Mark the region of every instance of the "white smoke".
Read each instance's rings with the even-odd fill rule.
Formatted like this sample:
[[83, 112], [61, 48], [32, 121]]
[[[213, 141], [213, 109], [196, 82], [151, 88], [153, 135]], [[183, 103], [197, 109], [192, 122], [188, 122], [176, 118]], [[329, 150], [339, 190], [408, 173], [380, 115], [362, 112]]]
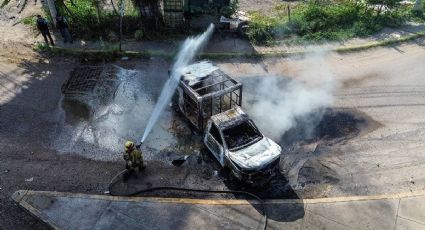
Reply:
[[163, 88], [157, 103], [155, 107], [149, 120], [142, 138], [140, 142], [144, 142], [146, 138], [149, 134], [167, 105], [168, 105], [178, 85], [183, 69], [190, 63], [212, 34], [214, 27], [212, 23], [205, 32], [199, 36], [187, 38], [180, 49], [175, 62], [172, 69], [171, 76], [165, 84]]
[[294, 127], [300, 119], [305, 117], [310, 114], [316, 112], [321, 116], [324, 108], [331, 106], [333, 102], [333, 98], [332, 91], [336, 84], [335, 79], [324, 59], [324, 54], [320, 53], [307, 58], [307, 64], [300, 74], [292, 79], [285, 78], [281, 76], [271, 76], [261, 77], [255, 86], [255, 99], [250, 102], [251, 104], [247, 106], [247, 111], [263, 132], [272, 138], [277, 140], [290, 129]]

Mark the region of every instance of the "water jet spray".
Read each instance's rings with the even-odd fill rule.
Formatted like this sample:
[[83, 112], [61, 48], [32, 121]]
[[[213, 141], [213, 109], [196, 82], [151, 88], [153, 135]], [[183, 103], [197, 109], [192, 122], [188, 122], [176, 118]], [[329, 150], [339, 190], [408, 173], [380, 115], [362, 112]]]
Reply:
[[214, 29], [214, 25], [212, 23], [208, 28], [203, 34], [193, 37], [187, 38], [181, 47], [179, 51], [171, 71], [171, 77], [168, 79], [163, 88], [146, 127], [142, 138], [140, 142], [144, 142], [146, 138], [149, 134], [159, 118], [161, 114], [165, 108], [169, 103], [177, 87], [181, 77], [183, 68], [189, 64], [193, 60], [195, 56], [201, 49], [204, 46], [211, 35]]

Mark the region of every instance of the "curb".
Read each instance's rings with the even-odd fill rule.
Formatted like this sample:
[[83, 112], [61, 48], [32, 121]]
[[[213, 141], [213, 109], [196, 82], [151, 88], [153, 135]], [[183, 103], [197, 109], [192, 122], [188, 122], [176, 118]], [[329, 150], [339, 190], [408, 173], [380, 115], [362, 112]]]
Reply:
[[[34, 195], [58, 197], [67, 197], [99, 200], [120, 201], [148, 202], [165, 203], [193, 204], [214, 205], [250, 205], [260, 203], [255, 200], [227, 199], [203, 199], [181, 198], [146, 197], [138, 196], [132, 197], [88, 194], [63, 192], [49, 191], [17, 190], [12, 196], [12, 199], [21, 205], [26, 203], [24, 197]], [[425, 190], [420, 190], [420, 191], [391, 194], [387, 194], [364, 196], [330, 197], [332, 198], [302, 199], [273, 199], [265, 200], [265, 204], [309, 204], [332, 203], [345, 202], [368, 201], [377, 200], [396, 199], [400, 199], [421, 196], [425, 196]]]
[[[124, 56], [133, 57], [149, 58], [150, 57], [161, 57], [170, 59], [175, 56], [176, 52], [152, 51], [153, 50], [141, 51], [125, 51], [121, 52], [114, 50], [80, 49], [82, 48], [75, 49], [56, 47], [46, 47], [42, 48], [38, 47], [34, 47], [34, 50], [39, 51], [45, 51], [54, 54], [59, 54], [83, 57], [110, 58], [116, 58]], [[248, 58], [284, 57], [296, 56], [300, 56], [314, 52], [315, 51], [286, 52], [279, 51], [275, 52], [243, 52], [239, 53], [235, 52], [205, 52], [198, 55], [202, 58], [213, 59], [218, 60], [223, 59], [243, 57]], [[425, 31], [421, 31], [410, 35], [399, 38], [384, 40], [386, 41], [373, 42], [361, 45], [348, 47], [341, 47], [328, 50], [330, 51], [340, 53], [346, 53], [366, 50], [373, 48], [387, 46], [397, 44], [414, 40], [425, 36]]]

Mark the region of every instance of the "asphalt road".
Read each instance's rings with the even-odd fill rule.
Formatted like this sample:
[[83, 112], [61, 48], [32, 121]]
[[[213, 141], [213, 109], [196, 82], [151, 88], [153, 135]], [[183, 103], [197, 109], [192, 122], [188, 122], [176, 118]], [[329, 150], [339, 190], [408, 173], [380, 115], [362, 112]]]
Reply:
[[[378, 194], [425, 189], [425, 158], [423, 154], [425, 147], [425, 102], [425, 44], [423, 39], [412, 43], [349, 54], [322, 54], [321, 58], [335, 82], [331, 89], [334, 100], [332, 108], [339, 114], [345, 113], [353, 115], [359, 122], [357, 133], [338, 139], [326, 138], [313, 141], [301, 141], [293, 151], [289, 151], [289, 165], [288, 184], [300, 198]], [[68, 191], [90, 193], [103, 193], [113, 175], [122, 169], [122, 163], [118, 161], [119, 155], [112, 162], [92, 160], [93, 156], [112, 151], [91, 143], [90, 154], [70, 150], [66, 152], [59, 151], [57, 139], [53, 138], [64, 125], [58, 111], [61, 99], [60, 86], [73, 68], [79, 64], [78, 60], [63, 58], [53, 58], [11, 63], [3, 59], [0, 64], [0, 228], [5, 229], [29, 229], [46, 227], [15, 205], [10, 196], [15, 190], [22, 189]], [[218, 63], [225, 72], [240, 79], [249, 76], [274, 74], [300, 78], [316, 57], [300, 57], [288, 59], [245, 60], [236, 59]], [[159, 149], [147, 149], [147, 159], [155, 166], [155, 151], [159, 151], [166, 159], [168, 151], [192, 144], [187, 138], [176, 139], [167, 136], [173, 143]], [[163, 60], [131, 60], [126, 65], [132, 68], [154, 70], [169, 63]], [[166, 177], [176, 173], [165, 169], [170, 166], [163, 162], [151, 174], [168, 182]], [[212, 180], [211, 184], [223, 187], [223, 182], [210, 175], [206, 177], [192, 177], [190, 185]], [[148, 76], [165, 78], [167, 68], [161, 67], [159, 72], [146, 71]], [[73, 139], [60, 139], [65, 146]], [[330, 121], [340, 118], [330, 116]], [[189, 148], [180, 151], [195, 151]], [[190, 169], [185, 178], [190, 177]]]
[[[425, 179], [424, 168], [425, 113], [425, 48], [423, 39], [412, 43], [391, 47], [375, 49], [363, 52], [342, 55], [338, 54], [331, 54], [322, 58], [336, 81], [333, 90], [334, 100], [333, 107], [357, 115], [365, 120], [367, 125], [361, 129], [359, 135], [327, 146], [311, 147], [310, 154], [306, 154], [311, 161], [309, 165], [322, 165], [328, 175], [331, 174], [335, 182], [322, 187], [321, 196], [337, 196], [347, 194], [379, 194], [406, 191], [421, 190], [425, 188]], [[295, 60], [279, 59], [264, 60], [260, 63], [245, 62], [241, 63], [226, 63], [222, 65], [222, 69], [233, 74], [245, 75], [282, 74], [293, 76], [301, 76], [304, 70], [310, 68], [314, 56]], [[307, 175], [299, 175], [295, 173], [289, 176], [291, 185], [296, 190], [304, 188], [298, 183], [306, 177], [318, 171], [313, 170]], [[319, 183], [313, 186], [320, 186]]]

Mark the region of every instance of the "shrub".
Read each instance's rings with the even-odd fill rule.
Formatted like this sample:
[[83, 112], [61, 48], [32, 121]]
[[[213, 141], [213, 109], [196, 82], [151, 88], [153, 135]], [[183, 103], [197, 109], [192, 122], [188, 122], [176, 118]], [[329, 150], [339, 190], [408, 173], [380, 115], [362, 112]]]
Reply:
[[425, 13], [424, 15], [425, 9], [425, 0], [423, 0], [421, 4], [422, 4], [422, 10], [416, 10], [413, 8], [406, 9], [405, 12], [407, 12], [407, 17], [411, 20], [421, 23], [425, 22]]
[[305, 6], [302, 6], [295, 10], [294, 17], [295, 20], [293, 24], [296, 33], [302, 36], [309, 35], [316, 33], [334, 33], [342, 30], [346, 30], [352, 28], [356, 22], [362, 21], [362, 18], [369, 18], [368, 10], [354, 3], [346, 2], [343, 4], [319, 4], [309, 3]]
[[25, 25], [34, 26], [36, 25], [36, 22], [37, 20], [35, 16], [30, 16], [26, 17], [20, 20], [21, 23]]
[[220, 11], [220, 15], [222, 15], [226, 17], [230, 17], [234, 12], [230, 6], [225, 6], [221, 8]]
[[36, 16], [27, 16], [29, 17], [22, 18], [19, 22], [27, 26], [29, 26], [30, 29], [32, 33], [36, 34], [38, 31], [36, 23]]
[[252, 41], [257, 44], [268, 44], [272, 43], [274, 38], [281, 32], [283, 33], [283, 28], [285, 27], [284, 23], [284, 19], [280, 16], [276, 15], [272, 16], [267, 16], [260, 12], [250, 12], [251, 21], [247, 33], [248, 38]]
[[251, 12], [250, 16], [252, 20], [247, 35], [255, 43], [260, 43], [269, 44], [275, 39], [284, 34], [292, 34], [297, 35], [303, 39], [320, 41], [321, 40], [337, 40], [346, 39], [357, 36], [366, 36], [378, 31], [385, 26], [399, 26], [408, 18], [405, 10], [400, 7], [396, 8], [399, 1], [393, 0], [390, 2], [385, 10], [381, 12], [382, 8], [376, 9], [360, 1], [341, 0], [338, 4], [327, 1], [310, 1], [306, 3], [299, 3], [292, 11], [291, 22], [284, 15], [285, 7], [275, 8], [279, 11], [273, 16], [265, 16], [259, 12]]
[[139, 41], [143, 39], [144, 35], [144, 34], [143, 30], [139, 29], [140, 30], [136, 30], [134, 34], [134, 38]]
[[[73, 0], [74, 4], [67, 0], [64, 5], [58, 5], [58, 9], [61, 14], [66, 16], [70, 25], [71, 31], [82, 37], [89, 39], [96, 38], [100, 36], [107, 37], [112, 33], [119, 34], [120, 29], [119, 26], [119, 16], [112, 11], [101, 10], [99, 16], [93, 0]], [[134, 31], [140, 28], [140, 18], [136, 10], [128, 10], [123, 19], [123, 34], [125, 35], [134, 36]]]
[[106, 39], [110, 42], [114, 43], [119, 41], [119, 37], [115, 32], [111, 31], [108, 31], [110, 32], [106, 35]]

